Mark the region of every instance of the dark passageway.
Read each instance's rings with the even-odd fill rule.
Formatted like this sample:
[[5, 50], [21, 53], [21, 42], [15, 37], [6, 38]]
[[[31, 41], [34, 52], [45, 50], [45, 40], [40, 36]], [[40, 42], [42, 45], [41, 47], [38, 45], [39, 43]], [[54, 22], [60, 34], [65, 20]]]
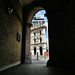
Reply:
[[[75, 2], [74, 2], [75, 0], [0, 0], [0, 75], [75, 75], [75, 39]], [[31, 60], [30, 43], [30, 28], [32, 25], [31, 21], [32, 21], [33, 16], [40, 10], [46, 10], [46, 14], [43, 16], [47, 16], [48, 20], [48, 27], [49, 45], [49, 59], [45, 64], [45, 60], [44, 63], [42, 60]], [[42, 56], [43, 53], [42, 52], [43, 47], [40, 52]], [[41, 42], [42, 42], [42, 40], [38, 40]], [[42, 34], [40, 31], [40, 35]], [[33, 61], [33, 63], [31, 62]]]

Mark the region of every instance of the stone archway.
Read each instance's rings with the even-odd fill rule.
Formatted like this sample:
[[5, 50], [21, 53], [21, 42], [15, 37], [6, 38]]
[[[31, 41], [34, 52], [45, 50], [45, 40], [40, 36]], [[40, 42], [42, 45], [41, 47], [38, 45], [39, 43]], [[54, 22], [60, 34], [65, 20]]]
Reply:
[[29, 47], [31, 47], [30, 42], [31, 38], [30, 40], [30, 34], [31, 36], [30, 32], [30, 28], [32, 24], [31, 24], [33, 16], [39, 11], [42, 10], [46, 10], [42, 7], [34, 7], [29, 13], [26, 20], [26, 37], [25, 41], [26, 39], [25, 50], [25, 63], [31, 63], [31, 53], [30, 52], [31, 48]]

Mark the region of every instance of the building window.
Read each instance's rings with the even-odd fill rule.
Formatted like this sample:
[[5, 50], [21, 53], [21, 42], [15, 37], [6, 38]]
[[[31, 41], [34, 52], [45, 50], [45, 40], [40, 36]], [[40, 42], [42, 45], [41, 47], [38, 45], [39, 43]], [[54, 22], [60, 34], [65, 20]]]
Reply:
[[42, 21], [42, 24], [44, 24], [44, 21]]
[[42, 38], [40, 38], [40, 44], [42, 42]]
[[36, 32], [34, 32], [34, 36], [36, 36]]
[[38, 21], [32, 23], [35, 25], [38, 25]]
[[40, 34], [41, 36], [41, 32], [40, 30]]
[[36, 39], [34, 39], [34, 43], [36, 43]]

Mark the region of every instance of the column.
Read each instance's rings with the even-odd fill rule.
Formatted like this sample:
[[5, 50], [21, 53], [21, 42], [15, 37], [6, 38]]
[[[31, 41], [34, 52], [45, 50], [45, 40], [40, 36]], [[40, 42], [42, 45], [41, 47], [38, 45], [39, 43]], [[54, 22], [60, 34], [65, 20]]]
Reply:
[[31, 63], [31, 59], [30, 46], [30, 40], [31, 42], [30, 38], [31, 40], [30, 35], [30, 25], [32, 24], [27, 24], [26, 27], [26, 37], [25, 50], [25, 63]]
[[49, 60], [47, 62], [47, 66], [52, 65], [53, 61], [53, 60], [52, 56], [53, 58], [52, 54], [53, 56], [52, 49], [52, 43], [53, 37], [52, 39], [53, 35], [53, 28], [51, 23], [53, 22], [51, 20], [53, 19], [51, 17], [53, 16], [49, 13], [46, 14], [46, 15], [48, 19], [48, 35], [49, 41], [48, 39], [49, 43]]

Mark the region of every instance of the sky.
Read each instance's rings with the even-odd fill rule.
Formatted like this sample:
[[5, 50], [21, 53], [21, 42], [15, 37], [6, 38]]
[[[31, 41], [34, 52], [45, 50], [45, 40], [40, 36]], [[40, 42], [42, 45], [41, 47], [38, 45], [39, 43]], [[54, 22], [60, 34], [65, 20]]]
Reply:
[[[48, 44], [48, 21], [47, 17], [44, 17], [44, 14], [47, 12], [44, 10], [42, 10], [38, 12], [34, 15], [37, 17], [45, 18], [44, 19], [46, 26], [47, 24], [47, 28], [46, 35], [47, 43]], [[49, 46], [47, 45], [48, 46], [49, 49]]]

